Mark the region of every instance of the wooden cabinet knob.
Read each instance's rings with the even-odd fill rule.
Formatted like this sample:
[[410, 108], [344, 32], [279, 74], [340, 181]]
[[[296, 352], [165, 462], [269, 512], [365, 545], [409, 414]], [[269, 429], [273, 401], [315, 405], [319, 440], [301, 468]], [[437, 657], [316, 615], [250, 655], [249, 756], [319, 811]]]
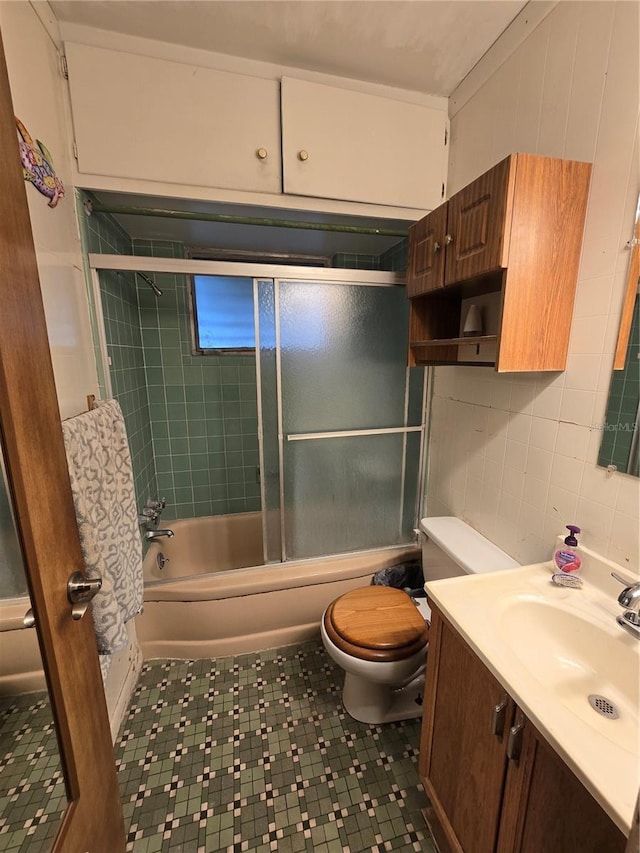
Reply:
[[303, 149], [298, 152], [298, 156], [299, 160], [304, 162], [304, 161], [308, 160], [309, 156], [308, 151], [307, 151]]
[[261, 160], [266, 160], [268, 156], [268, 153], [266, 149], [261, 147], [261, 148], [257, 149], [256, 154], [257, 158]]

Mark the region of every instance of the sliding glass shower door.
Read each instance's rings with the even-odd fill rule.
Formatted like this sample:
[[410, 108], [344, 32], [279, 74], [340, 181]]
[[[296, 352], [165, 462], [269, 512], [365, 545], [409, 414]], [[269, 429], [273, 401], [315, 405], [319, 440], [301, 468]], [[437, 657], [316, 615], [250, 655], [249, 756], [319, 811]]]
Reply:
[[[411, 541], [415, 519], [421, 451], [424, 370], [406, 368], [408, 307], [404, 289], [396, 286], [282, 279], [274, 281], [272, 299], [265, 296], [271, 285], [263, 283], [263, 308], [271, 302], [276, 320], [271, 327], [266, 316], [259, 323], [269, 331], [260, 342], [263, 400], [266, 376], [276, 376], [280, 544], [283, 559], [297, 559], [393, 545]], [[263, 422], [264, 446], [272, 447], [265, 485], [275, 503], [274, 439], [267, 424]]]

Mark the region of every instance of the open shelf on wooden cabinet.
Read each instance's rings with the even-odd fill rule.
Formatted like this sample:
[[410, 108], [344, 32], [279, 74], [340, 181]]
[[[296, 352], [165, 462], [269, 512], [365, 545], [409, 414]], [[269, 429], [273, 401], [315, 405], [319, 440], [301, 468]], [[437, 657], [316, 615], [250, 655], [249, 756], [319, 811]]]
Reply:
[[414, 348], [427, 347], [434, 347], [448, 345], [481, 345], [483, 344], [497, 342], [497, 335], [488, 335], [460, 337], [445, 339], [440, 339], [420, 341], [412, 341], [410, 345]]

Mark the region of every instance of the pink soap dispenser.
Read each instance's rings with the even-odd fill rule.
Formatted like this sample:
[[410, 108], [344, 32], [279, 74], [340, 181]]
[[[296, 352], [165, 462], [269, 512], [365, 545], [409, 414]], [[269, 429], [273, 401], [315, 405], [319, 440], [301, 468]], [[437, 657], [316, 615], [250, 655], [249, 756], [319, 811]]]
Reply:
[[578, 576], [578, 572], [581, 567], [582, 561], [580, 556], [577, 552], [578, 540], [576, 534], [582, 532], [580, 528], [574, 525], [565, 525], [569, 531], [569, 535], [564, 540], [564, 547], [558, 549], [554, 552], [553, 561], [557, 571], [552, 577], [552, 581], [558, 585], [578, 587], [582, 586], [582, 581]]

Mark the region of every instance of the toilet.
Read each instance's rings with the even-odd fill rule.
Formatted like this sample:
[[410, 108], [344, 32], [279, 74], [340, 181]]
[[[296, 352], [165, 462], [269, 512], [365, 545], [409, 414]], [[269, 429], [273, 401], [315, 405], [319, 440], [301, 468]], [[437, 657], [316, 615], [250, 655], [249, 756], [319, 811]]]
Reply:
[[[424, 681], [430, 612], [426, 599], [412, 599], [402, 590], [381, 586], [359, 587], [338, 597], [326, 608], [321, 621], [321, 636], [327, 653], [345, 672], [342, 700], [345, 710], [355, 719], [363, 723], [377, 724], [419, 717], [422, 712]], [[482, 572], [488, 572], [518, 567], [518, 563], [466, 523], [455, 517], [424, 518], [420, 523], [423, 571], [425, 582]]]

